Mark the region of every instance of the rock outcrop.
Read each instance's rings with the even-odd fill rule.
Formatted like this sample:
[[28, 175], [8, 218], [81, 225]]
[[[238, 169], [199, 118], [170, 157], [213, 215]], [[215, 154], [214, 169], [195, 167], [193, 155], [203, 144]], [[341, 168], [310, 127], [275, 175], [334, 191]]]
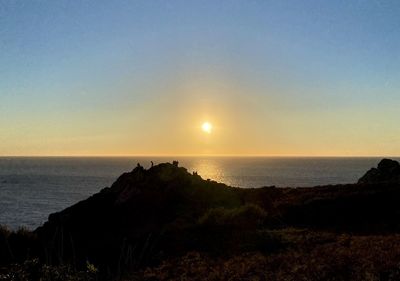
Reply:
[[400, 165], [397, 161], [389, 159], [382, 159], [379, 164], [377, 168], [373, 168], [369, 170], [366, 174], [359, 179], [358, 183], [363, 184], [389, 183], [400, 183]]
[[145, 169], [139, 165], [132, 171], [121, 175], [112, 186], [60, 212], [51, 214], [47, 222], [35, 232], [44, 247], [44, 256], [51, 263], [61, 263], [65, 262], [84, 263], [86, 259], [94, 262], [102, 268], [108, 268], [115, 272], [122, 266], [127, 267], [123, 262], [135, 267], [146, 262], [155, 253], [178, 252], [179, 248], [176, 243], [185, 244], [183, 240], [187, 236], [189, 244], [189, 234], [185, 236], [181, 230], [187, 226], [196, 224], [197, 220], [208, 210], [215, 207], [234, 208], [241, 205], [238, 188], [233, 188], [217, 182], [204, 180], [198, 175], [188, 173], [186, 169], [176, 163], [164, 163]]
[[[121, 274], [122, 269], [128, 271], [153, 264], [166, 259], [192, 251], [197, 251], [221, 255], [234, 254], [249, 251], [271, 251], [281, 244], [273, 242], [265, 230], [299, 227], [335, 231], [344, 231], [372, 233], [390, 231], [400, 232], [400, 205], [399, 162], [385, 159], [379, 163], [378, 168], [370, 170], [359, 182], [368, 184], [354, 184], [316, 187], [312, 188], [280, 188], [268, 187], [252, 189], [235, 188], [210, 180], [205, 180], [195, 173], [191, 174], [176, 162], [159, 164], [146, 169], [139, 165], [132, 171], [121, 175], [112, 186], [64, 210], [50, 215], [48, 221], [32, 233], [34, 237], [18, 256], [22, 259], [28, 255], [38, 256], [45, 264], [72, 264], [84, 269], [87, 261], [96, 265], [102, 273], [114, 276]], [[11, 258], [15, 258], [17, 252], [12, 250]], [[23, 243], [15, 242], [16, 248]], [[11, 247], [6, 242], [6, 249]]]

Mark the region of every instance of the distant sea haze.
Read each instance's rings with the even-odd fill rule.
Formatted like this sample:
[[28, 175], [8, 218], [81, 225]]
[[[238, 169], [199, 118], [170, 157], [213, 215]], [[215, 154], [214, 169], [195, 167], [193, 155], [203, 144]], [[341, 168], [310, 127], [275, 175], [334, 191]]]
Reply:
[[381, 158], [303, 158], [279, 157], [113, 157], [0, 157], [0, 223], [14, 229], [23, 226], [33, 229], [45, 222], [49, 214], [63, 209], [91, 195], [112, 184], [120, 174], [132, 170], [138, 163], [147, 168], [151, 166], [151, 160], [156, 164], [176, 160], [190, 172], [195, 171], [205, 179], [212, 179], [235, 187], [252, 188], [265, 186], [290, 187], [302, 187], [331, 184], [354, 183], [370, 168], [377, 165]]

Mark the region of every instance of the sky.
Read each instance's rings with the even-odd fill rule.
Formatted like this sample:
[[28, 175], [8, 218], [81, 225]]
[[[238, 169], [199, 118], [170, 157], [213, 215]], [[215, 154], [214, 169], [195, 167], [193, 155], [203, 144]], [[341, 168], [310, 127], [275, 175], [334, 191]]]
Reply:
[[[305, 1], [301, 0], [195, 1], [100, 1], [37, 1], [0, 0], [0, 156], [155, 155], [361, 156], [400, 156], [400, 92], [400, 1], [359, 0]], [[201, 129], [204, 122], [212, 123], [212, 132], [205, 132]]]

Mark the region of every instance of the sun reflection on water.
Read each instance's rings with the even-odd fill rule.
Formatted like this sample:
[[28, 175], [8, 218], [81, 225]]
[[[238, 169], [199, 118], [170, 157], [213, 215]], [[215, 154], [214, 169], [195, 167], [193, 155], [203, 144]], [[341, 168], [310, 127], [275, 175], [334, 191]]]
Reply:
[[203, 179], [211, 179], [220, 182], [224, 182], [223, 180], [224, 178], [223, 171], [220, 165], [215, 161], [208, 159], [198, 159], [193, 163], [193, 167], [197, 167], [193, 171], [198, 173]]

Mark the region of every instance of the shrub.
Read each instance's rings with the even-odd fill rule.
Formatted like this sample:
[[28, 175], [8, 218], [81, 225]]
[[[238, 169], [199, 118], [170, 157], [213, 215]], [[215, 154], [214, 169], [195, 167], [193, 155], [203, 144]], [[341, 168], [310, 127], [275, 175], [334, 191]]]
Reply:
[[204, 226], [208, 226], [240, 228], [253, 229], [257, 227], [262, 224], [268, 214], [260, 207], [256, 205], [252, 204], [247, 204], [237, 208], [229, 209], [220, 207], [211, 209], [206, 212], [199, 220], [199, 224]]
[[89, 263], [87, 265], [87, 269], [84, 271], [79, 271], [74, 269], [68, 265], [64, 265], [52, 266], [39, 263], [41, 262], [37, 259], [26, 260], [26, 261], [22, 263], [10, 265], [4, 268], [0, 268], [0, 281], [19, 281], [17, 280], [26, 281], [88, 281], [92, 281], [97, 280], [97, 268], [93, 265]]

